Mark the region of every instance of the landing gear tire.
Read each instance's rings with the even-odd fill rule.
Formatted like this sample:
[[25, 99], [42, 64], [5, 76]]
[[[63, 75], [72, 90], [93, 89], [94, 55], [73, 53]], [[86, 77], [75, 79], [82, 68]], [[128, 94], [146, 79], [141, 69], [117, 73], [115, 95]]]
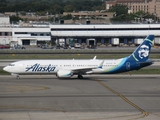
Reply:
[[80, 79], [83, 79], [83, 76], [82, 75], [78, 75], [79, 80]]
[[15, 77], [18, 79], [20, 79], [20, 77], [18, 76]]

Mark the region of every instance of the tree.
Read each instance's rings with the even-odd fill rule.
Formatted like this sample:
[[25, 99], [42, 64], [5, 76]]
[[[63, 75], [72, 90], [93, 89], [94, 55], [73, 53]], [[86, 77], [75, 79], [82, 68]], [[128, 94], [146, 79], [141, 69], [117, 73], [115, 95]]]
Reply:
[[18, 16], [10, 16], [10, 23], [16, 23], [20, 21], [21, 20], [23, 20]]
[[53, 7], [55, 14], [62, 14], [63, 12], [63, 7], [58, 5], [57, 5], [53, 6]]
[[115, 16], [119, 16], [123, 14], [128, 14], [128, 7], [125, 5], [116, 4], [116, 5], [111, 7], [109, 10], [109, 12], [115, 12]]
[[25, 17], [26, 13], [25, 11], [21, 11], [20, 13], [23, 17], [24, 15]]
[[109, 19], [113, 22], [130, 22], [131, 20], [131, 18], [128, 14], [128, 7], [125, 5], [116, 4], [116, 5], [111, 7], [109, 10], [109, 12], [115, 12], [115, 16], [114, 14], [113, 18]]
[[47, 12], [54, 14], [62, 14], [65, 10], [65, 12], [80, 11], [87, 11], [98, 10], [105, 9], [105, 2], [104, 2], [101, 0], [0, 0], [0, 12], [13, 12], [17, 11], [18, 12], [22, 11], [29, 12], [29, 11], [34, 12], [43, 12], [43, 11]]
[[67, 12], [73, 12], [74, 10], [74, 9], [73, 5], [67, 5], [64, 7], [64, 11]]
[[0, 0], [0, 12], [5, 12], [5, 11], [7, 4], [6, 0]]
[[139, 11], [134, 14], [135, 18], [139, 18], [139, 22], [144, 22], [145, 19], [147, 23], [147, 20], [149, 23], [149, 19], [155, 20], [155, 15], [154, 14], [146, 13], [143, 11]]
[[61, 19], [68, 20], [72, 19], [72, 15], [71, 14], [67, 14], [67, 15], [62, 17]]

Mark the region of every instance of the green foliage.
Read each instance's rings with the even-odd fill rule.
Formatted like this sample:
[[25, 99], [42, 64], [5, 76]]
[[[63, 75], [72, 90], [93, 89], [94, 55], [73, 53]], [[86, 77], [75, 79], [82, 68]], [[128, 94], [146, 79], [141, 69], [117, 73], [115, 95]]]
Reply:
[[[26, 12], [35, 12], [37, 16], [38, 15], [46, 15], [46, 13], [51, 14], [61, 14], [64, 12], [71, 12], [76, 11], [74, 12], [81, 11], [87, 11], [104, 10], [105, 8], [105, 0], [101, 1], [103, 0], [0, 0], [0, 13], [7, 12], [20, 12], [22, 16], [26, 14]], [[112, 6], [109, 10], [109, 12], [115, 12], [115, 16], [113, 16], [113, 18], [109, 19], [113, 22], [130, 22], [136, 19], [135, 18], [135, 17], [144, 18], [150, 18], [155, 19], [155, 16], [151, 14], [145, 13], [142, 11], [140, 11], [134, 14], [128, 14], [128, 8], [126, 5], [122, 5], [116, 4], [118, 5]], [[18, 21], [20, 18], [14, 16], [13, 19], [13, 21]], [[68, 19], [72, 17], [68, 15], [64, 17], [64, 18]], [[54, 19], [56, 21], [60, 18], [49, 18], [50, 20]], [[71, 18], [74, 19], [79, 19], [77, 18]]]
[[109, 12], [115, 12], [115, 16], [119, 16], [124, 14], [125, 16], [128, 12], [128, 7], [126, 5], [122, 5], [116, 4], [117, 5], [113, 6], [109, 9]]
[[5, 12], [5, 7], [6, 9], [7, 4], [6, 0], [0, 0], [0, 12]]
[[102, 2], [102, 0], [33, 0], [35, 1], [31, 0], [0, 0], [0, 12], [13, 12], [18, 11], [16, 12], [22, 11], [29, 12], [40, 12], [44, 11], [46, 12], [48, 11], [49, 13], [56, 14], [63, 13], [65, 10], [65, 12], [82, 11], [86, 11], [98, 9], [98, 10], [105, 9], [104, 4], [106, 2]]
[[67, 12], [73, 12], [75, 8], [74, 7], [73, 5], [67, 5], [64, 7], [64, 11]]
[[72, 19], [72, 15], [70, 14], [67, 15], [62, 17], [61, 19], [69, 20]]
[[109, 10], [109, 12], [115, 12], [115, 16], [114, 14], [113, 18], [109, 19], [113, 22], [122, 22], [129, 23], [134, 20], [136, 19], [134, 18], [140, 18], [140, 22], [142, 22], [142, 18], [143, 19], [151, 18], [154, 19], [154, 15], [148, 14], [150, 13], [146, 13], [143, 11], [139, 11], [135, 13], [132, 13], [128, 14], [128, 7], [126, 5], [122, 5], [116, 4], [116, 5], [111, 7]]
[[110, 19], [112, 22], [118, 21], [119, 22], [123, 22], [121, 21], [125, 22], [123, 21], [127, 22], [131, 20], [133, 18], [130, 16], [128, 16], [128, 7], [126, 5], [122, 5], [116, 4], [116, 5], [111, 7], [109, 10], [109, 12], [115, 12], [115, 13], [114, 17]]
[[10, 75], [11, 73], [6, 72], [2, 70], [0, 70], [0, 75]]
[[25, 11], [21, 11], [20, 13], [23, 17], [24, 15], [25, 17], [26, 13]]
[[139, 70], [135, 70], [128, 73], [133, 74], [145, 74], [143, 75], [148, 74], [160, 74], [160, 69], [141, 69]]
[[16, 16], [10, 16], [10, 22], [13, 23], [20, 22], [18, 21], [22, 20], [20, 17]]
[[137, 11], [139, 12], [135, 13], [135, 17], [141, 18], [140, 19], [141, 21], [142, 18], [147, 19], [145, 18], [150, 18], [154, 19], [155, 16], [152, 14], [146, 13], [143, 11]]

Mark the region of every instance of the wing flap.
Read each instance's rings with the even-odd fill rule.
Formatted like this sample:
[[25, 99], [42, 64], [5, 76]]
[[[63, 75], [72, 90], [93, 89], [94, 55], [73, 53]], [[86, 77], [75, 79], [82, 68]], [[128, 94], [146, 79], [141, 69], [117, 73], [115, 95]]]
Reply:
[[68, 68], [71, 70], [75, 73], [79, 72], [83, 73], [92, 72], [93, 69], [102, 69], [102, 68], [104, 61], [104, 59], [99, 65], [95, 67], [96, 66], [92, 67], [82, 67], [76, 68], [78, 67], [74, 68]]

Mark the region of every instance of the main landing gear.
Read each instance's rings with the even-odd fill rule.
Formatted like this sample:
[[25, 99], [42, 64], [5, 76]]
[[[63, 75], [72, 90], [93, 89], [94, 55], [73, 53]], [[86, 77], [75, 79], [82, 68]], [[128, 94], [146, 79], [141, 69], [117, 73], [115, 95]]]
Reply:
[[19, 79], [20, 79], [19, 75], [17, 75], [16, 78]]
[[83, 76], [80, 74], [78, 74], [78, 79], [83, 79]]

